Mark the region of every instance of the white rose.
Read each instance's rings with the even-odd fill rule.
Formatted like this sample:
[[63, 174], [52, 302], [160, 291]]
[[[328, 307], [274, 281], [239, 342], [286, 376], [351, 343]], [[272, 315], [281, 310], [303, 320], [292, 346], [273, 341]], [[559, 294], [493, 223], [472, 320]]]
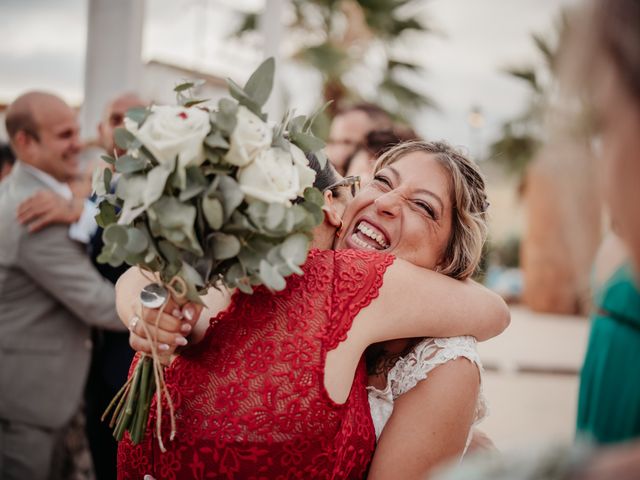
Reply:
[[[281, 203], [287, 205], [301, 193], [301, 167], [298, 163], [301, 159], [295, 160], [293, 154], [279, 148], [272, 148], [263, 152], [251, 163], [245, 167], [240, 168], [238, 172], [238, 182], [242, 191], [249, 200], [258, 200], [268, 203]], [[309, 182], [307, 177], [304, 182]], [[305, 176], [309, 172], [304, 172]]]
[[230, 147], [224, 159], [229, 163], [240, 167], [244, 167], [250, 163], [259, 155], [271, 146], [272, 138], [272, 131], [270, 127], [257, 116], [243, 106], [239, 106], [237, 113], [237, 122], [230, 138]]
[[203, 141], [210, 131], [209, 114], [198, 108], [188, 108], [177, 106], [151, 106], [152, 112], [139, 129], [137, 123], [125, 118], [125, 127], [139, 139], [161, 165], [170, 165], [177, 156], [179, 166], [183, 168], [190, 166], [199, 166], [205, 159]]
[[298, 171], [300, 185], [300, 189], [298, 192], [298, 196], [302, 196], [306, 188], [313, 186], [316, 175], [316, 171], [308, 166], [308, 160], [302, 150], [295, 145], [291, 144], [291, 152], [294, 164]]

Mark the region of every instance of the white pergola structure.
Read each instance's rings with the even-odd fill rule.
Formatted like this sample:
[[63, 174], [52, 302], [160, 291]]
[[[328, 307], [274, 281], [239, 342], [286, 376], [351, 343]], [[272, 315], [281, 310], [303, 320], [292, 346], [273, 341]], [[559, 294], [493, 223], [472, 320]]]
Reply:
[[[106, 104], [115, 96], [121, 93], [131, 91], [138, 93], [145, 97], [143, 77], [144, 67], [142, 60], [142, 44], [145, 13], [145, 0], [88, 0], [88, 21], [85, 69], [84, 100], [81, 115], [82, 131], [91, 136], [95, 130]], [[274, 56], [278, 62], [282, 31], [282, 13], [285, 0], [265, 0], [260, 21], [260, 29], [263, 36], [263, 57]], [[279, 118], [284, 110], [280, 81], [276, 78], [272, 95], [266, 109], [272, 118]], [[176, 78], [177, 84], [182, 78]]]

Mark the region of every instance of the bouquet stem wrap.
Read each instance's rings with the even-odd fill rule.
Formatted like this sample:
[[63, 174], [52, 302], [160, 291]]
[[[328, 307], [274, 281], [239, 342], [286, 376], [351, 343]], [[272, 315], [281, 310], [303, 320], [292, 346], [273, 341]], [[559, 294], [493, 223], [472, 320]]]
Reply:
[[[114, 397], [103, 414], [102, 422], [108, 417], [109, 413], [113, 412], [108, 426], [114, 429], [114, 436], [118, 442], [123, 438], [125, 431], [129, 431], [132, 442], [137, 445], [143, 440], [146, 429], [152, 398], [155, 392], [157, 413], [156, 418], [156, 434], [161, 452], [166, 452], [162, 437], [162, 422], [163, 396], [169, 409], [170, 427], [170, 440], [175, 439], [176, 427], [174, 406], [166, 385], [164, 377], [164, 368], [158, 348], [157, 336], [152, 333], [144, 320], [141, 322], [146, 338], [151, 341], [151, 355], [142, 354], [133, 372], [126, 383]], [[182, 278], [175, 276], [168, 285], [163, 285], [170, 293], [172, 298], [179, 304], [183, 304], [186, 299], [185, 293], [187, 286]], [[160, 318], [169, 298], [158, 308], [154, 324], [156, 333], [158, 328]], [[142, 315], [142, 305], [140, 305], [140, 318]], [[172, 285], [179, 285], [178, 290]]]

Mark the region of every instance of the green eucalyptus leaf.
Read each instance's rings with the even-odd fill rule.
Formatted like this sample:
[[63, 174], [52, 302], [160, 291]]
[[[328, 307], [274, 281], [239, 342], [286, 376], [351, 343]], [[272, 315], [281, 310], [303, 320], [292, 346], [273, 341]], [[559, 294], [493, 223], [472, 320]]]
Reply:
[[240, 186], [236, 180], [230, 176], [224, 175], [219, 175], [219, 181], [218, 190], [222, 197], [221, 199], [223, 203], [224, 212], [226, 221], [230, 218], [232, 214], [242, 203], [244, 199], [244, 194], [241, 189]]
[[324, 148], [326, 144], [322, 140], [309, 133], [295, 132], [290, 133], [290, 141], [303, 150], [305, 153], [316, 152]]
[[227, 271], [224, 275], [225, 283], [232, 286], [236, 286], [240, 280], [246, 277], [246, 273], [242, 265], [238, 262], [235, 262]]
[[166, 240], [160, 240], [158, 243], [158, 247], [160, 251], [165, 260], [169, 263], [175, 263], [180, 261], [180, 253], [178, 249], [170, 242]]
[[279, 133], [275, 133], [272, 140], [272, 146], [275, 147], [280, 148], [285, 151], [290, 152], [291, 144], [288, 140], [286, 140], [283, 134]]
[[224, 211], [221, 202], [216, 198], [211, 198], [205, 195], [202, 200], [202, 207], [204, 215], [210, 227], [215, 230], [219, 230], [222, 226], [224, 221]]
[[106, 244], [106, 242], [101, 253], [98, 257], [97, 260], [99, 263], [108, 264], [113, 267], [117, 267], [121, 265], [124, 261], [126, 257], [126, 252], [124, 248], [117, 243], [111, 244]]
[[324, 206], [324, 198], [322, 193], [316, 188], [312, 187], [307, 187], [304, 192], [304, 199], [308, 202], [313, 203], [321, 207]]
[[208, 99], [190, 99], [192, 100], [185, 101], [183, 105], [183, 106], [187, 108], [192, 107], [196, 105], [198, 105], [208, 101]]
[[114, 206], [107, 201], [102, 201], [99, 205], [99, 213], [95, 217], [97, 224], [103, 229], [112, 224], [115, 224], [117, 221], [117, 216], [116, 211]]
[[267, 101], [271, 93], [273, 87], [275, 70], [275, 59], [271, 57], [264, 61], [250, 77], [245, 86], [244, 90], [249, 97], [260, 106], [263, 106]]
[[330, 100], [325, 103], [309, 116], [305, 122], [302, 128], [302, 133], [311, 133], [311, 130], [315, 121], [328, 107], [328, 106], [332, 104], [334, 100]]
[[128, 237], [126, 228], [120, 225], [116, 224], [111, 224], [104, 229], [103, 235], [103, 239], [106, 244], [111, 244], [124, 245], [128, 242]]
[[116, 191], [116, 196], [124, 201], [119, 218], [119, 224], [129, 224], [144, 210], [143, 201], [143, 197], [144, 191], [147, 186], [147, 178], [143, 175], [122, 175], [117, 182]]
[[287, 262], [289, 266], [302, 266], [306, 260], [309, 248], [310, 239], [306, 235], [299, 233], [288, 236], [280, 248], [280, 254]]
[[239, 102], [242, 100], [250, 99], [244, 89], [231, 79], [227, 77], [227, 83], [231, 96]]
[[266, 211], [265, 225], [269, 230], [273, 230], [277, 228], [284, 219], [286, 210], [283, 204], [276, 203], [270, 203]]
[[263, 228], [266, 215], [266, 212], [268, 208], [268, 204], [260, 201], [253, 201], [249, 206], [246, 211], [250, 220], [254, 224], [259, 228]]
[[288, 125], [288, 128], [290, 136], [296, 133], [301, 133], [302, 130], [306, 120], [306, 118], [304, 115], [300, 115], [291, 119]]
[[238, 105], [227, 98], [222, 98], [218, 104], [218, 111], [211, 114], [211, 121], [224, 133], [230, 136], [235, 128], [237, 121], [237, 113]]
[[103, 174], [103, 179], [104, 183], [105, 191], [108, 192], [111, 190], [111, 183], [113, 175], [113, 174], [110, 168], [105, 168]]
[[228, 78], [227, 82], [231, 96], [237, 100], [239, 104], [244, 106], [247, 108], [263, 120], [267, 117], [262, 113], [261, 106], [248, 96], [246, 92], [237, 84], [232, 80]]
[[248, 279], [240, 279], [237, 283], [236, 285], [238, 289], [242, 292], [246, 294], [253, 294], [253, 290], [250, 283]]
[[155, 234], [160, 234], [181, 248], [185, 249], [199, 256], [203, 254], [202, 248], [196, 237], [195, 230], [195, 221], [197, 212], [196, 208], [192, 205], [182, 203], [177, 198], [165, 196], [158, 200], [149, 211], [149, 218], [153, 220], [152, 231]]
[[147, 162], [145, 158], [140, 155], [136, 158], [128, 154], [121, 156], [116, 160], [115, 167], [117, 172], [122, 173], [133, 173], [138, 172], [142, 170], [146, 167]]
[[212, 148], [219, 148], [228, 149], [230, 145], [229, 144], [220, 131], [216, 131], [211, 133], [205, 138], [204, 143], [208, 146]]
[[186, 178], [186, 185], [179, 195], [179, 200], [184, 202], [201, 193], [207, 186], [207, 179], [202, 173], [199, 167], [187, 167], [185, 172]]
[[218, 260], [222, 260], [234, 257], [240, 252], [241, 246], [240, 242], [235, 236], [222, 233], [214, 233], [211, 237], [213, 243], [212, 248], [214, 258]]
[[102, 155], [101, 158], [104, 161], [109, 164], [114, 165], [116, 160], [114, 157], [107, 155]]
[[139, 229], [134, 227], [127, 229], [127, 242], [125, 246], [126, 250], [130, 253], [136, 254], [140, 254], [144, 252], [148, 247], [149, 243], [147, 236]]
[[308, 212], [312, 214], [313, 224], [314, 226], [322, 223], [324, 219], [324, 214], [322, 208], [318, 204], [311, 202], [306, 201], [301, 204]]
[[194, 87], [196, 83], [192, 82], [184, 82], [174, 87], [173, 91], [177, 93], [186, 91]]
[[128, 149], [131, 143], [135, 141], [135, 136], [125, 128], [120, 127], [114, 130], [114, 138], [115, 144], [119, 147], [123, 149]]
[[137, 124], [139, 129], [141, 127], [151, 113], [150, 109], [147, 107], [133, 107], [126, 112], [126, 116]]
[[262, 260], [260, 263], [259, 275], [263, 282], [266, 287], [272, 290], [279, 291], [283, 290], [286, 286], [285, 280], [280, 274], [276, 268], [270, 264], [266, 260]]
[[180, 276], [189, 284], [199, 287], [204, 286], [205, 282], [199, 272], [192, 266], [190, 264], [183, 261], [182, 264], [182, 268], [180, 272]]
[[142, 194], [143, 201], [145, 206], [148, 207], [161, 198], [166, 186], [167, 181], [173, 170], [173, 165], [158, 165], [148, 172], [147, 177], [147, 181], [144, 186]]

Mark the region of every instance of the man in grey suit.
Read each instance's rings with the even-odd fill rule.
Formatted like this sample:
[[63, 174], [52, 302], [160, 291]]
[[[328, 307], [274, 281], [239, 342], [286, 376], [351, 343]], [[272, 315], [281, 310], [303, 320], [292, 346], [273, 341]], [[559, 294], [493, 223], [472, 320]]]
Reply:
[[17, 221], [16, 212], [21, 202], [43, 188], [50, 189], [70, 200], [72, 196], [66, 183], [77, 175], [79, 146], [76, 113], [57, 96], [40, 92], [31, 92], [21, 96], [10, 105], [6, 114], [6, 125], [11, 143], [18, 160], [12, 172], [0, 185], [0, 480], [24, 479], [35, 480], [52, 478], [55, 474], [55, 452], [62, 432], [79, 407], [91, 353], [90, 326], [119, 330], [125, 330], [116, 315], [113, 285], [102, 279], [93, 267], [82, 246], [69, 238], [67, 225], [52, 225], [32, 235]]

